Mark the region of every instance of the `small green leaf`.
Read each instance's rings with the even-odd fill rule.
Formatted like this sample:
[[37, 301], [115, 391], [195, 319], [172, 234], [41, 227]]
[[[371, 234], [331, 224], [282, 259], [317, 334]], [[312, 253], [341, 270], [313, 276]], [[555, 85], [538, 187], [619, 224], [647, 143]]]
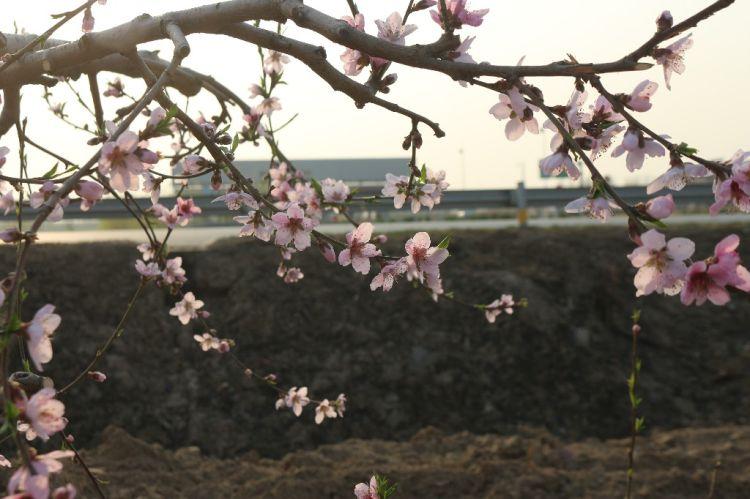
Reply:
[[42, 176], [42, 178], [47, 179], [54, 177], [57, 171], [58, 167], [58, 163], [54, 163], [56, 164], [48, 171]]
[[236, 150], [239, 144], [240, 137], [239, 134], [235, 134], [232, 142], [231, 149], [231, 150], [233, 154]]
[[448, 249], [450, 243], [451, 237], [452, 236], [448, 235], [438, 244], [438, 248], [443, 249]]

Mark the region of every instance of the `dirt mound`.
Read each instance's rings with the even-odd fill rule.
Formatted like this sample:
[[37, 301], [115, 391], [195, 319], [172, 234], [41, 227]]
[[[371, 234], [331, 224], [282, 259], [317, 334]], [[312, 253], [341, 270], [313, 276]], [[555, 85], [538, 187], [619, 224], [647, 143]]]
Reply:
[[[288, 411], [274, 412], [275, 393], [246, 379], [220, 355], [202, 353], [192, 338], [193, 331], [167, 314], [175, 300], [154, 287], [137, 306], [125, 332], [99, 366], [109, 377], [104, 385], [86, 381], [65, 396], [71, 431], [82, 445], [93, 445], [105, 426], [115, 424], [139, 438], [171, 448], [198, 446], [205, 454], [228, 457], [255, 451], [268, 458], [351, 438], [408, 439], [428, 425], [446, 432], [513, 434], [521, 424], [542, 427], [561, 438], [621, 437], [627, 434], [628, 404], [624, 380], [628, 371], [629, 333], [628, 317], [635, 304], [632, 282], [634, 271], [624, 255], [633, 248], [620, 229], [589, 229], [493, 231], [455, 234], [444, 272], [446, 286], [458, 295], [489, 302], [504, 291], [529, 298], [530, 307], [492, 327], [480, 313], [445, 302], [436, 306], [429, 297], [403, 282], [388, 294], [370, 292], [367, 280], [346, 269], [327, 264], [314, 249], [299, 257], [306, 279], [294, 286], [286, 285], [274, 275], [278, 256], [273, 248], [244, 240], [225, 242], [207, 252], [183, 253], [189, 289], [206, 302], [220, 335], [238, 338], [237, 355], [260, 372], [275, 372], [284, 386], [309, 386], [312, 393], [330, 399], [345, 391], [351, 400], [346, 418], [316, 426], [309, 411], [298, 420]], [[745, 296], [724, 307], [684, 308], [674, 298], [650, 297], [637, 303], [643, 310], [643, 409], [648, 429], [750, 423], [750, 304]], [[61, 384], [74, 377], [113, 329], [138, 281], [132, 266], [139, 253], [130, 245], [37, 246], [30, 254], [29, 301], [23, 305], [25, 320], [43, 303], [54, 303], [64, 319], [55, 339], [55, 356], [47, 371]], [[728, 229], [684, 230], [698, 242], [698, 255], [706, 255]], [[16, 255], [10, 247], [0, 252], [2, 268], [11, 269]], [[750, 262], [750, 231], [742, 228], [744, 258]], [[391, 252], [397, 252], [405, 238], [392, 237]]]
[[[260, 459], [256, 453], [225, 460], [203, 456], [195, 446], [172, 451], [136, 439], [120, 429], [109, 427], [104, 432], [99, 446], [83, 454], [86, 461], [106, 484], [104, 488], [109, 498], [194, 498], [199, 497], [246, 498], [351, 498], [354, 483], [367, 479], [374, 470], [398, 482], [401, 498], [459, 499], [500, 498], [610, 498], [624, 496], [627, 440], [564, 442], [543, 430], [523, 429], [518, 435], [503, 437], [493, 435], [477, 436], [465, 432], [447, 435], [433, 428], [424, 429], [405, 442], [354, 439], [308, 451], [293, 452], [280, 460]], [[744, 498], [750, 486], [750, 426], [728, 426], [713, 429], [658, 431], [638, 442], [637, 465], [634, 481], [634, 497], [703, 498], [707, 496], [715, 461], [722, 460], [716, 480], [716, 498]], [[83, 497], [95, 496], [80, 468], [68, 464], [65, 477], [84, 490]]]

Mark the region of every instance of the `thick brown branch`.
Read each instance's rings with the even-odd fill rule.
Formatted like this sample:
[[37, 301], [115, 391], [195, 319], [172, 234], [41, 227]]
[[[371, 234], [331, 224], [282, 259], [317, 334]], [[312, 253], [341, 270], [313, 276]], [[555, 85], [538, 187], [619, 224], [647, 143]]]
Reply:
[[270, 49], [288, 54], [303, 62], [335, 90], [340, 91], [352, 98], [358, 107], [362, 107], [367, 103], [371, 103], [388, 110], [425, 124], [431, 128], [437, 137], [443, 137], [445, 134], [437, 124], [427, 118], [377, 96], [371, 88], [355, 81], [340, 72], [326, 60], [326, 54], [323, 48], [288, 38], [272, 32], [245, 24], [236, 24], [220, 30], [225, 34]]

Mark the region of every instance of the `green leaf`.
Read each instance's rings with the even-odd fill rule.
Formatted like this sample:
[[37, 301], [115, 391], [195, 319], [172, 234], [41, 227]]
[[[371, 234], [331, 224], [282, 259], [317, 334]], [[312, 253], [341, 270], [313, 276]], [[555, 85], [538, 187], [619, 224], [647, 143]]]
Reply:
[[426, 166], [427, 165], [423, 164], [421, 170], [420, 181], [422, 182], [426, 182], [426, 174], [427, 176], [426, 170]]
[[56, 164], [48, 171], [42, 176], [42, 178], [47, 179], [53, 178], [56, 173], [58, 168], [58, 163], [54, 163]]
[[683, 142], [677, 146], [677, 152], [683, 155], [693, 155], [697, 153], [698, 149], [691, 147], [687, 144], [687, 143]]
[[232, 142], [231, 149], [231, 150], [233, 154], [236, 150], [239, 144], [240, 136], [239, 134], [235, 134]]
[[441, 249], [448, 249], [450, 243], [451, 237], [452, 236], [448, 235], [439, 243], [437, 247]]
[[316, 192], [321, 199], [324, 197], [322, 191], [322, 187], [321, 185], [316, 179], [312, 178], [311, 181], [313, 187]]

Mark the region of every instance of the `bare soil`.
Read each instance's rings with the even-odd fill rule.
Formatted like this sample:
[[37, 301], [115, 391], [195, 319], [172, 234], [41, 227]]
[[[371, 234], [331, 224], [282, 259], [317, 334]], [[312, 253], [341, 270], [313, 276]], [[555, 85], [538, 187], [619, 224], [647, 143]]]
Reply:
[[[209, 251], [183, 253], [189, 289], [206, 302], [219, 335], [238, 339], [237, 355], [259, 372], [275, 372], [283, 386], [307, 385], [315, 396], [333, 398], [345, 391], [351, 399], [346, 418], [316, 426], [311, 411], [301, 418], [274, 411], [275, 392], [246, 379], [224, 356], [202, 353], [192, 338], [195, 329], [181, 326], [168, 312], [175, 299], [151, 288], [137, 306], [124, 333], [98, 368], [109, 376], [104, 385], [86, 381], [65, 396], [70, 425], [79, 445], [105, 460], [123, 434], [104, 429], [113, 424], [137, 438], [124, 440], [136, 446], [162, 445], [166, 456], [194, 455], [201, 468], [190, 473], [149, 465], [132, 451], [126, 457], [146, 474], [155, 473], [153, 483], [134, 479], [111, 490], [122, 497], [160, 497], [131, 487], [179, 486], [166, 477], [185, 476], [185, 487], [224, 481], [230, 497], [349, 497], [352, 485], [374, 471], [393, 474], [410, 497], [541, 497], [599, 496], [599, 479], [622, 495], [624, 456], [620, 439], [628, 434], [628, 402], [625, 381], [629, 366], [629, 315], [635, 306], [643, 308], [642, 393], [647, 435], [655, 449], [668, 448], [653, 439], [677, 428], [675, 452], [642, 468], [639, 483], [646, 487], [648, 472], [657, 478], [647, 487], [696, 487], [676, 490], [674, 497], [707, 494], [707, 478], [721, 442], [746, 442], [750, 413], [750, 300], [738, 295], [728, 307], [682, 307], [677, 300], [660, 297], [634, 298], [632, 267], [624, 256], [633, 247], [620, 229], [510, 230], [455, 234], [444, 270], [445, 286], [469, 300], [487, 303], [506, 291], [528, 299], [530, 307], [492, 327], [479, 312], [445, 302], [437, 305], [421, 292], [402, 282], [389, 294], [371, 293], [367, 280], [347, 269], [328, 265], [314, 249], [298, 258], [306, 279], [294, 286], [285, 285], [275, 274], [278, 256], [275, 249], [242, 239], [218, 243]], [[43, 303], [54, 303], [63, 319], [48, 372], [60, 386], [75, 376], [112, 331], [138, 282], [132, 266], [139, 254], [131, 244], [37, 246], [31, 253], [25, 320]], [[483, 448], [498, 449], [514, 438], [521, 441], [522, 456], [553, 441], [549, 456], [571, 447], [591, 458], [578, 469], [563, 458], [507, 457], [499, 449], [475, 460]], [[706, 257], [728, 228], [682, 228], [680, 233], [698, 241], [698, 255]], [[248, 478], [248, 490], [232, 466], [257, 466], [272, 478]], [[725, 498], [744, 480], [727, 463]], [[741, 253], [750, 262], [750, 227], [736, 227], [744, 242]], [[1, 268], [12, 269], [15, 253], [9, 247], [0, 252]], [[736, 448], [736, 463], [747, 463], [747, 445]], [[399, 252], [406, 237], [392, 236], [390, 252]], [[334, 451], [353, 458], [351, 465], [325, 455]], [[312, 485], [320, 494], [283, 495]], [[315, 460], [317, 468], [297, 467], [295, 459]], [[537, 494], [532, 488], [541, 483], [558, 484]], [[441, 480], [450, 480], [456, 479], [452, 496]], [[649, 488], [648, 496], [663, 497], [658, 488]]]

